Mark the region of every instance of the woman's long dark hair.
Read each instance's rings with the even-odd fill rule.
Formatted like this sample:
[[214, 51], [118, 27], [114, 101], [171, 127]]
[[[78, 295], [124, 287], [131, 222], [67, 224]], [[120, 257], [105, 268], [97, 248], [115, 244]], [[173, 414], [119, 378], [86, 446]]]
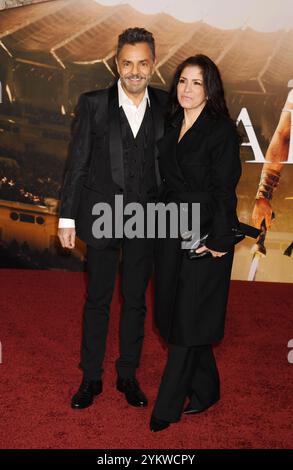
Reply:
[[197, 54], [197, 55], [189, 57], [177, 66], [170, 91], [169, 116], [173, 115], [181, 108], [177, 98], [177, 85], [183, 70], [188, 66], [198, 66], [202, 71], [204, 88], [208, 99], [207, 104], [211, 112], [216, 116], [223, 116], [230, 120], [231, 118], [226, 104], [223, 85], [220, 73], [215, 63], [208, 57], [202, 54]]

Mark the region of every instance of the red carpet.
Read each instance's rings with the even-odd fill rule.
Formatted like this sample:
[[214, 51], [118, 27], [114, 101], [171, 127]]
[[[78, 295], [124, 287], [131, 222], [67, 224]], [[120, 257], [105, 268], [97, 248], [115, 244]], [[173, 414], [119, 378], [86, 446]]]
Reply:
[[0, 394], [1, 400], [0, 448], [134, 448], [138, 449], [223, 448], [292, 448], [292, 429], [293, 365], [288, 363], [288, 341], [293, 338], [292, 319], [293, 304], [291, 284], [232, 282], [225, 340], [215, 350], [222, 380], [222, 400], [202, 415], [182, 417], [181, 422], [158, 434], [149, 433], [148, 423], [165, 358], [165, 352], [153, 329], [151, 314], [151, 288], [148, 297], [149, 309], [146, 326], [146, 335], [141, 368], [138, 377], [150, 401], [148, 409], [135, 409], [128, 406], [115, 389], [114, 363], [118, 347], [117, 334], [120, 299], [117, 285], [113, 302], [104, 380], [104, 392], [91, 408], [80, 412], [71, 410], [69, 405], [71, 395], [79, 385], [81, 374], [78, 368], [81, 319], [85, 285], [85, 274], [76, 273], [2, 269], [0, 273], [1, 289], [0, 340], [2, 344], [2, 354]]

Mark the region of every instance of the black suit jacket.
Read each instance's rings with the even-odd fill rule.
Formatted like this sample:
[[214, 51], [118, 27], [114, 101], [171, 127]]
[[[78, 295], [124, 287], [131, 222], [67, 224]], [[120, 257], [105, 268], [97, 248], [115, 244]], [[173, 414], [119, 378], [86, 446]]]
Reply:
[[[77, 105], [72, 131], [72, 137], [69, 148], [69, 154], [61, 197], [59, 217], [75, 219], [77, 235], [85, 242], [97, 248], [101, 248], [107, 245], [111, 239], [96, 239], [92, 233], [92, 225], [96, 217], [92, 215], [92, 207], [98, 202], [107, 202], [113, 208], [116, 194], [123, 194], [124, 184], [123, 151], [121, 134], [117, 82], [108, 89], [98, 90], [82, 94]], [[152, 87], [148, 87], [149, 96], [156, 140], [160, 139], [164, 132], [164, 114], [168, 97], [166, 92]], [[158, 152], [155, 148], [155, 162], [157, 185], [161, 184], [157, 160]]]

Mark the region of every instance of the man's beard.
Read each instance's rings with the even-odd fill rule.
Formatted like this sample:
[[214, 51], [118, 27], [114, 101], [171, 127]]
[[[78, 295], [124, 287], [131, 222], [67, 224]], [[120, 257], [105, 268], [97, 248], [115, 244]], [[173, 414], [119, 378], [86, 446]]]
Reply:
[[[130, 92], [130, 93], [134, 93], [138, 94], [143, 92], [146, 88], [150, 81], [151, 77], [151, 75], [147, 76], [144, 76], [140, 74], [132, 75], [133, 74], [126, 76], [120, 76], [121, 81], [123, 84], [126, 90]], [[137, 79], [138, 79], [140, 80], [137, 83], [134, 81], [131, 81]]]

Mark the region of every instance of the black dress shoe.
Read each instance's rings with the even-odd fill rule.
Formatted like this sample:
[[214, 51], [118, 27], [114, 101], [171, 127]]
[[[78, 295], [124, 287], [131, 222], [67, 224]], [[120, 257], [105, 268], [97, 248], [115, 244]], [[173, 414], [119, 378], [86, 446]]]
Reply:
[[129, 378], [125, 379], [120, 377], [118, 377], [116, 386], [118, 391], [123, 392], [127, 401], [131, 406], [138, 407], [146, 407], [148, 403], [147, 399], [145, 395], [140, 388], [138, 383], [135, 378]]
[[71, 407], [74, 409], [83, 409], [88, 407], [93, 404], [94, 397], [102, 393], [103, 386], [102, 381], [103, 380], [93, 381], [83, 379], [78, 391], [72, 398], [71, 403]]
[[204, 407], [195, 407], [190, 403], [187, 405], [183, 412], [185, 414], [198, 414], [206, 410], [215, 404], [218, 400], [215, 400], [215, 401], [208, 405]]
[[163, 430], [169, 427], [170, 426], [170, 422], [163, 420], [159, 419], [152, 415], [150, 421], [150, 428], [151, 432], [158, 432]]

